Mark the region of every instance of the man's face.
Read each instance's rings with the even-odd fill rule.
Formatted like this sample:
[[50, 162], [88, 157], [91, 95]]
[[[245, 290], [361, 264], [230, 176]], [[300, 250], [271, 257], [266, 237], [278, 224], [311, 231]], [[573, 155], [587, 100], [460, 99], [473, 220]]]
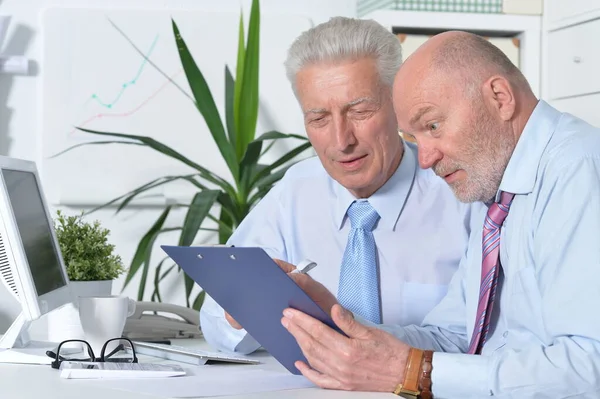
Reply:
[[391, 99], [391, 89], [382, 86], [374, 59], [361, 59], [357, 61], [332, 64], [318, 64], [305, 67], [296, 76], [297, 95], [303, 112], [307, 134], [319, 158], [329, 175], [349, 190], [357, 197], [368, 197], [383, 185], [394, 172], [401, 158], [402, 150]]
[[456, 197], [462, 202], [486, 201], [494, 198], [499, 186], [507, 163], [516, 144], [511, 135], [507, 134], [507, 125], [486, 108], [483, 97], [478, 94], [470, 95], [462, 86], [434, 78], [421, 80], [422, 83], [409, 84], [404, 96], [401, 89], [395, 93], [394, 102], [400, 130], [414, 136], [419, 150], [419, 163], [422, 168], [431, 168], [450, 185]]

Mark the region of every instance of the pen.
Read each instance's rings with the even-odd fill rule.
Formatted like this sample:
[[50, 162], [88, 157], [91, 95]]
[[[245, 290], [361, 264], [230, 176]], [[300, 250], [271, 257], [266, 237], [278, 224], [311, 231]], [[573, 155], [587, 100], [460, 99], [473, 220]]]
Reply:
[[306, 259], [299, 263], [298, 267], [290, 273], [295, 274], [306, 274], [315, 267], [318, 265], [314, 262], [310, 260]]
[[171, 345], [171, 341], [169, 340], [141, 340], [141, 342], [154, 343], [156, 344]]

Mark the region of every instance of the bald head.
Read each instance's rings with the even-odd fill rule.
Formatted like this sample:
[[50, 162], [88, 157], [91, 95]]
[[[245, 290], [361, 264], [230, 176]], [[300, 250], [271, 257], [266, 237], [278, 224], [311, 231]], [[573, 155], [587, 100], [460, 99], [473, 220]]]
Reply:
[[498, 48], [479, 36], [464, 32], [447, 32], [433, 37], [415, 51], [402, 65], [394, 82], [393, 101], [399, 129], [417, 139], [419, 163], [422, 168], [431, 168], [450, 185], [459, 199], [466, 202], [489, 200], [495, 195], [512, 152], [537, 102], [524, 76]]
[[521, 72], [500, 49], [480, 36], [466, 32], [456, 31], [449, 31], [434, 36], [413, 53], [404, 63], [398, 75], [411, 75], [418, 74], [422, 79], [425, 75], [447, 79], [452, 79], [456, 86], [465, 89], [470, 95], [475, 94], [480, 85], [491, 76], [496, 75], [504, 77], [514, 89], [520, 91], [531, 92], [530, 86]]

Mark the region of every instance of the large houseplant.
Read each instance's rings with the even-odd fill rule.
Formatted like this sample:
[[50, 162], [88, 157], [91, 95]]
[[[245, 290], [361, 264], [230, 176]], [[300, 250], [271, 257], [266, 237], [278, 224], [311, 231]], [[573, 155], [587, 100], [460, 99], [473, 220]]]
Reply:
[[[243, 20], [240, 16], [236, 74], [235, 80], [227, 66], [225, 66], [225, 116], [221, 118], [206, 80], [193, 59], [175, 21], [172, 25], [175, 42], [192, 96], [180, 88], [182, 94], [188, 96], [202, 116], [230, 172], [230, 176], [220, 176], [174, 149], [163, 144], [150, 137], [119, 133], [101, 132], [82, 128], [78, 130], [97, 135], [116, 137], [119, 141], [99, 141], [76, 145], [64, 151], [83, 145], [112, 144], [145, 146], [190, 167], [192, 173], [175, 176], [165, 176], [149, 182], [97, 208], [118, 204], [117, 212], [128, 206], [134, 198], [151, 189], [176, 181], [186, 181], [198, 190], [190, 202], [166, 206], [152, 226], [142, 237], [132, 260], [123, 288], [127, 286], [137, 273], [141, 273], [137, 299], [143, 300], [150, 271], [152, 249], [158, 236], [167, 232], [180, 231], [178, 245], [192, 245], [200, 229], [211, 230], [204, 225], [206, 221], [217, 225], [218, 243], [224, 243], [250, 210], [271, 188], [283, 176], [293, 159], [311, 147], [305, 136], [270, 131], [256, 137], [259, 97], [259, 49], [260, 13], [258, 0], [252, 0], [246, 43]], [[277, 140], [294, 139], [301, 141], [297, 146], [270, 164], [261, 164], [261, 159]], [[181, 272], [175, 264], [165, 267], [166, 257], [157, 264], [154, 274], [154, 287], [151, 300], [161, 301], [160, 282], [171, 272]], [[199, 310], [204, 298], [203, 290], [192, 301], [191, 294], [195, 283], [183, 272], [185, 287], [185, 297], [187, 305]], [[183, 224], [178, 227], [165, 228], [165, 222], [174, 207], [186, 207], [187, 211]], [[140, 55], [145, 56], [123, 32], [117, 28], [122, 35], [128, 40]], [[152, 61], [146, 58], [151, 66], [167, 77]], [[214, 204], [218, 214], [213, 214]]]

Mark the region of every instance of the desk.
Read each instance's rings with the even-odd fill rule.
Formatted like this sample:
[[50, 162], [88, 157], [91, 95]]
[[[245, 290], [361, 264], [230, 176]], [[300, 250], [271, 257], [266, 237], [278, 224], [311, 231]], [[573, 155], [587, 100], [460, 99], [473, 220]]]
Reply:
[[[143, 395], [121, 390], [97, 388], [89, 389], [82, 388], [82, 384], [73, 384], [71, 380], [65, 380], [60, 378], [57, 371], [46, 365], [14, 365], [0, 364], [0, 398], [5, 399], [150, 399], [176, 399], [167, 397]], [[347, 399], [390, 399], [399, 398], [392, 394], [336, 391], [326, 390], [315, 388], [303, 389], [257, 393], [238, 396], [220, 396], [221, 399], [277, 399], [281, 398], [302, 399]], [[265, 369], [288, 372], [273, 358], [264, 352], [251, 355], [262, 362], [261, 366]], [[202, 340], [175, 340], [173, 344], [212, 351], [206, 342]], [[228, 367], [256, 367], [251, 365], [208, 365], [200, 367], [222, 367], [225, 374]], [[140, 357], [140, 361], [153, 361], [160, 362], [161, 360], [148, 357]]]

